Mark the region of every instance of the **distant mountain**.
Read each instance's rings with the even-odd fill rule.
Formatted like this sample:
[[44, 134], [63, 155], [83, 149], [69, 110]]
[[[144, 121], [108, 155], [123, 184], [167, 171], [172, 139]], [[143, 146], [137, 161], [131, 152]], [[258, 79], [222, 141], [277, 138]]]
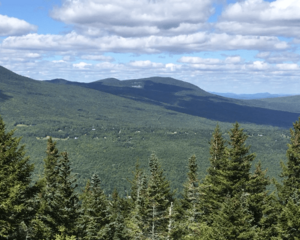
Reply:
[[[288, 129], [299, 116], [300, 97], [276, 98], [279, 102], [256, 100], [249, 100], [245, 101], [218, 96], [207, 92], [196, 86], [176, 79], [158, 77], [121, 81], [117, 79], [105, 79], [90, 83], [80, 83], [68, 81], [64, 79], [56, 79], [48, 81], [38, 81], [19, 75], [0, 66], [0, 113], [7, 125], [8, 129], [15, 129], [16, 136], [23, 136], [22, 143], [26, 143], [31, 162], [35, 164], [36, 175], [42, 174], [43, 164], [48, 136], [52, 136], [58, 147], [59, 151], [68, 151], [74, 172], [78, 174], [79, 182], [82, 187], [86, 181], [93, 173], [98, 173], [107, 192], [111, 192], [115, 187], [120, 190], [128, 189], [128, 183], [123, 179], [131, 179], [133, 168], [138, 158], [143, 168], [148, 164], [148, 158], [152, 152], [156, 152], [160, 159], [169, 179], [175, 183], [175, 187], [181, 188], [186, 178], [185, 168], [187, 159], [193, 154], [198, 155], [201, 176], [203, 176], [209, 163], [209, 147], [208, 142], [215, 127], [218, 122], [224, 132], [232, 127], [232, 123], [238, 121], [250, 136], [248, 140], [262, 161], [274, 176], [280, 174], [273, 163], [284, 158], [287, 141]], [[229, 136], [224, 133], [224, 138]]]
[[229, 98], [245, 100], [255, 99], [272, 98], [283, 97], [290, 96], [294, 96], [291, 94], [271, 94], [267, 92], [265, 93], [246, 94], [239, 94], [229, 93], [225, 93], [209, 92], [220, 96], [221, 96]]
[[[79, 87], [92, 89], [101, 92], [109, 93], [119, 97], [130, 99], [139, 102], [158, 106], [177, 112], [222, 122], [233, 122], [237, 121], [243, 123], [251, 123], [269, 125], [284, 127], [290, 126], [293, 121], [298, 118], [298, 114], [292, 112], [288, 112], [283, 109], [269, 109], [264, 103], [264, 107], [258, 107], [257, 103], [252, 104], [244, 101], [220, 96], [207, 92], [200, 88], [192, 84], [171, 78], [157, 77], [128, 80], [121, 81], [117, 79], [106, 79], [88, 83], [70, 82], [68, 83]], [[49, 81], [53, 83], [58, 83], [55, 81]]]

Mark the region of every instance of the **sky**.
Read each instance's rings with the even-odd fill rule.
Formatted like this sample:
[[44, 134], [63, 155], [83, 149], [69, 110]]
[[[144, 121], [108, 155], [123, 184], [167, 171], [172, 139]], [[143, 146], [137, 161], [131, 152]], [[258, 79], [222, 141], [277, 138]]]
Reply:
[[284, 94], [300, 94], [300, 0], [294, 0], [95, 0], [0, 0], [0, 65], [22, 75], [38, 80], [47, 80], [58, 78], [81, 82], [89, 82], [112, 77], [122, 80], [144, 78], [154, 76], [171, 77], [194, 84], [207, 91], [238, 93], [259, 93], [264, 92]]

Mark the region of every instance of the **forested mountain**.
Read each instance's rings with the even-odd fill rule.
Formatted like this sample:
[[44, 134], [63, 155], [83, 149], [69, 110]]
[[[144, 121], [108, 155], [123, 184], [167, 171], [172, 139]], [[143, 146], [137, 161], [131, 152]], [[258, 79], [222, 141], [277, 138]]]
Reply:
[[[38, 81], [18, 75], [0, 66], [0, 114], [6, 122], [8, 129], [16, 129], [15, 136], [23, 136], [22, 142], [27, 145], [27, 154], [35, 165], [34, 179], [42, 173], [46, 142], [50, 135], [61, 150], [67, 150], [74, 170], [78, 175], [78, 183], [83, 186], [92, 173], [98, 173], [104, 184], [104, 189], [110, 193], [116, 187], [123, 196], [128, 190], [129, 184], [127, 180], [130, 176], [136, 162], [139, 158], [141, 167], [146, 167], [149, 155], [154, 151], [160, 159], [166, 175], [171, 182], [171, 187], [181, 189], [185, 178], [184, 165], [187, 158], [195, 153], [199, 166], [199, 177], [204, 178], [209, 162], [208, 142], [215, 127], [218, 122], [224, 133], [224, 138], [229, 140], [228, 132], [234, 122], [239, 120], [249, 136], [247, 143], [252, 145], [252, 151], [257, 152], [257, 161], [261, 160], [264, 167], [269, 169], [267, 175], [277, 177], [280, 171], [278, 163], [280, 159], [284, 159], [289, 137], [288, 129], [298, 117], [299, 113], [273, 110], [249, 106], [245, 106], [247, 102], [228, 99], [210, 94], [191, 84], [169, 78], [155, 78], [126, 81], [120, 81], [116, 79], [107, 79], [88, 84], [73, 83], [60, 79], [55, 81], [61, 84]], [[259, 125], [253, 123], [263, 123]]]
[[257, 102], [250, 103], [246, 103], [240, 100], [226, 98], [209, 93], [194, 85], [171, 78], [151, 77], [153, 78], [138, 79], [122, 81], [115, 79], [107, 79], [89, 83], [83, 83], [71, 82], [64, 80], [58, 79], [47, 81], [54, 83], [78, 86], [112, 94], [136, 101], [160, 106], [166, 109], [174, 111], [217, 121], [226, 122], [231, 122], [238, 121], [244, 123], [249, 123], [270, 125], [282, 127], [288, 127], [291, 122], [299, 115], [292, 111], [287, 111], [283, 108], [269, 108], [267, 104], [263, 104], [261, 108]]

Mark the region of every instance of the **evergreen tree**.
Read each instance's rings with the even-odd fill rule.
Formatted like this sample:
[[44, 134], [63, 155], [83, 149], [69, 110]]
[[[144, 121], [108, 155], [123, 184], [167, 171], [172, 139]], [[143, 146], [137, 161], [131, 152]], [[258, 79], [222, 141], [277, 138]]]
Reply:
[[300, 119], [293, 124], [294, 129], [290, 129], [291, 138], [286, 155], [287, 157], [287, 162], [286, 166], [283, 162], [281, 162], [282, 172], [280, 176], [283, 178], [282, 185], [277, 182], [275, 182], [276, 185], [281, 209], [278, 211], [281, 215], [278, 218], [278, 230], [280, 234], [278, 238], [283, 239], [298, 239], [299, 235], [298, 233], [299, 225], [295, 217], [298, 217], [298, 211], [296, 210], [299, 204], [299, 199], [298, 195], [300, 190]]
[[243, 129], [240, 129], [238, 123], [235, 123], [233, 128], [230, 131], [229, 135], [230, 139], [229, 144], [230, 148], [228, 150], [228, 160], [226, 170], [227, 171], [226, 176], [227, 181], [228, 185], [227, 190], [229, 196], [233, 196], [237, 194], [240, 194], [246, 190], [248, 184], [250, 179], [250, 175], [251, 163], [255, 158], [255, 154], [253, 153], [249, 154], [250, 146], [245, 146], [245, 142], [248, 136], [243, 132]]
[[242, 239], [247, 240], [252, 239], [256, 236], [255, 227], [252, 227], [252, 223], [253, 219], [252, 215], [249, 210], [248, 201], [247, 199], [248, 195], [247, 193], [240, 193], [233, 197], [227, 196], [222, 204], [220, 211], [216, 214], [214, 214], [214, 220], [212, 226], [212, 231], [213, 233], [211, 239], [220, 240], [238, 239]]
[[71, 174], [70, 164], [67, 153], [65, 152], [60, 155], [56, 146], [56, 142], [53, 142], [51, 136], [48, 140], [46, 152], [47, 156], [44, 160], [44, 176], [39, 182], [42, 188], [41, 192], [36, 200], [39, 202], [39, 209], [35, 219], [31, 222], [31, 237], [34, 239], [54, 239], [55, 236], [60, 234], [60, 229], [65, 229], [65, 234], [69, 236], [76, 235], [76, 223], [78, 216], [78, 203], [79, 203], [77, 195], [75, 191], [77, 185], [75, 184], [76, 180]]
[[288, 149], [286, 153], [287, 158], [287, 162], [286, 166], [283, 162], [281, 162], [282, 172], [280, 177], [284, 178], [282, 179], [283, 185], [276, 183], [277, 188], [280, 201], [282, 205], [285, 205], [290, 197], [294, 194], [295, 191], [300, 189], [300, 117], [298, 122], [297, 120], [293, 125], [294, 129], [290, 129], [291, 139], [288, 145]]
[[120, 198], [120, 197], [116, 189], [115, 188], [112, 194], [112, 199], [109, 204], [110, 206], [109, 210], [110, 214], [109, 219], [109, 237], [106, 239], [115, 240], [128, 240], [130, 239], [129, 235], [129, 231], [126, 226], [125, 219], [127, 217], [129, 205], [128, 201], [125, 199]]
[[76, 183], [77, 179], [71, 174], [71, 170], [70, 163], [67, 152], [61, 153], [62, 157], [58, 162], [59, 179], [58, 180], [59, 187], [58, 189], [60, 196], [59, 200], [60, 200], [59, 204], [60, 208], [60, 216], [61, 226], [65, 229], [64, 233], [69, 236], [77, 235], [76, 223], [77, 223], [79, 215], [79, 201], [78, 196], [76, 191], [77, 185]]
[[176, 236], [183, 238], [183, 236], [189, 236], [190, 238], [194, 237], [199, 236], [200, 232], [200, 225], [202, 214], [202, 209], [200, 209], [201, 194], [200, 189], [200, 183], [198, 179], [197, 172], [198, 168], [195, 155], [194, 155], [189, 159], [188, 168], [189, 170], [187, 176], [187, 181], [184, 185], [183, 197], [181, 201], [181, 208], [177, 209], [178, 214], [176, 215], [181, 218], [177, 218], [176, 231]]
[[248, 198], [249, 209], [253, 216], [253, 219], [252, 226], [261, 227], [261, 220], [264, 214], [265, 206], [266, 208], [265, 202], [267, 202], [269, 197], [268, 194], [266, 187], [270, 184], [270, 181], [268, 177], [266, 177], [266, 171], [263, 171], [261, 166], [261, 162], [260, 161], [256, 167], [254, 174], [251, 174], [249, 181], [249, 182], [246, 187], [246, 192], [250, 194]]
[[91, 181], [92, 182], [88, 181], [84, 191], [80, 198], [82, 200], [81, 213], [82, 213], [78, 223], [80, 231], [80, 235], [81, 239], [88, 240], [95, 240], [108, 239], [108, 233], [109, 229], [108, 226], [109, 222], [108, 203], [107, 198], [103, 191], [101, 187], [101, 182], [97, 174], [93, 174]]
[[157, 239], [166, 238], [168, 230], [168, 226], [169, 222], [168, 212], [169, 208], [174, 201], [173, 194], [170, 189], [170, 183], [166, 180], [160, 165], [156, 156], [152, 154], [149, 161], [150, 172], [150, 176], [148, 184], [147, 193], [146, 205], [147, 217], [147, 231], [149, 239]]
[[[38, 189], [34, 186], [30, 187], [31, 178], [34, 168], [33, 164], [29, 164], [29, 158], [25, 156], [24, 145], [20, 146], [21, 138], [13, 137], [14, 131], [6, 132], [6, 128], [1, 116], [0, 118], [0, 238], [13, 239], [24, 239], [27, 234], [27, 227], [31, 219], [33, 214], [31, 202]], [[23, 235], [22, 235], [22, 227], [23, 229]]]
[[217, 125], [212, 136], [210, 143], [210, 165], [207, 170], [207, 174], [202, 185], [202, 189], [203, 195], [201, 205], [202, 203], [203, 218], [208, 224], [212, 224], [212, 214], [220, 209], [220, 205], [224, 200], [228, 193], [228, 189], [229, 183], [227, 179], [227, 173], [226, 169], [228, 166], [227, 154], [227, 150], [225, 145], [225, 141], [222, 136], [221, 129], [220, 131], [219, 125]]
[[300, 198], [299, 191], [295, 191], [293, 195], [289, 198], [285, 206], [283, 206], [281, 214], [279, 218], [279, 225], [278, 223], [279, 231], [279, 238], [277, 239], [288, 240], [299, 240], [300, 238]]
[[144, 175], [142, 170], [140, 169], [138, 164], [137, 163], [136, 167], [133, 180], [129, 182], [131, 182], [131, 192], [130, 196], [131, 204], [131, 209], [129, 214], [126, 220], [126, 225], [128, 229], [129, 235], [132, 239], [145, 239], [145, 219], [146, 215], [145, 204], [145, 199], [147, 196], [147, 181], [145, 175]]

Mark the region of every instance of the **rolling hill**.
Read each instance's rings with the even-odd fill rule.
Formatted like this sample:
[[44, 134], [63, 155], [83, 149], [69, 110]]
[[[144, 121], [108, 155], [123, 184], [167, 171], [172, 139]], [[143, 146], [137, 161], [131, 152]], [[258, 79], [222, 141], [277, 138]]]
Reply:
[[224, 132], [224, 137], [228, 139], [227, 132], [235, 121], [243, 122], [242, 126], [249, 135], [248, 144], [252, 144], [252, 151], [257, 152], [257, 160], [261, 160], [264, 167], [268, 167], [270, 176], [276, 176], [280, 170], [278, 162], [285, 157], [286, 144], [289, 142], [288, 129], [298, 118], [298, 113], [259, 107], [257, 102], [251, 103], [217, 96], [206, 92], [194, 85], [170, 78], [152, 78], [121, 81], [114, 79], [106, 79], [87, 84], [72, 82], [61, 79], [49, 81], [38, 81], [18, 75], [0, 66], [0, 113], [7, 125], [8, 129], [16, 129], [15, 135], [24, 137], [22, 142], [26, 144], [27, 153], [36, 167], [34, 179], [42, 172], [47, 140], [48, 136], [52, 136], [57, 143], [60, 151], [68, 150], [74, 171], [78, 174], [79, 183], [82, 187], [87, 179], [96, 171], [100, 176], [107, 192], [111, 192], [115, 187], [122, 191], [127, 189], [129, 185], [126, 179], [130, 178], [135, 164], [138, 158], [142, 167], [146, 167], [151, 153], [155, 152], [161, 160], [167, 176], [173, 183], [172, 187], [181, 189], [186, 176], [185, 167], [188, 159], [192, 154], [196, 154], [200, 168], [200, 175], [204, 176], [209, 163], [209, 141], [212, 132], [218, 122]]

